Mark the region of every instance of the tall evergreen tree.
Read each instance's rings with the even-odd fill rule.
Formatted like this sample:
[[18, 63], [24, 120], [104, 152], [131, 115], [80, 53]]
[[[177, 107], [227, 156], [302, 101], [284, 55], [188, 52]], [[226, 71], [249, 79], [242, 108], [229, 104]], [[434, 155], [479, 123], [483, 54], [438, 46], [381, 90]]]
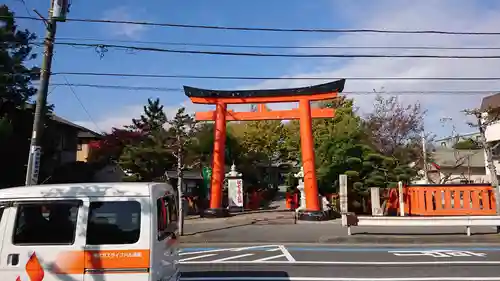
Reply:
[[133, 124], [130, 128], [135, 129], [145, 133], [150, 132], [157, 132], [161, 130], [167, 121], [166, 113], [165, 115], [163, 104], [162, 106], [158, 97], [153, 100], [148, 98], [147, 105], [143, 106], [144, 113], [137, 119], [132, 119]]
[[129, 143], [124, 146], [118, 162], [123, 169], [133, 174], [134, 180], [143, 181], [152, 181], [164, 176], [165, 171], [173, 168], [176, 162], [169, 145], [169, 141], [168, 132], [164, 129], [167, 119], [159, 99], [152, 100], [148, 98], [148, 103], [144, 107], [144, 113], [137, 119], [132, 119], [133, 125], [127, 127], [131, 130], [140, 132], [141, 136], [136, 138], [135, 141]]
[[[36, 58], [36, 54], [32, 53], [32, 43], [37, 37], [28, 30], [21, 30], [16, 24], [13, 12], [5, 5], [0, 5], [0, 115], [0, 154], [3, 159], [9, 159], [9, 161], [3, 161], [0, 167], [2, 174], [0, 178], [0, 187], [24, 184], [29, 148], [29, 143], [33, 121], [33, 110], [32, 97], [36, 94], [36, 90], [31, 83], [39, 78], [39, 69], [35, 67], [28, 67], [26, 63]], [[40, 180], [45, 179], [49, 173], [55, 162], [53, 155], [57, 142], [53, 134], [53, 128], [50, 124], [50, 118], [46, 118], [46, 129], [42, 140], [43, 152], [40, 169]], [[47, 114], [51, 117], [50, 106]]]

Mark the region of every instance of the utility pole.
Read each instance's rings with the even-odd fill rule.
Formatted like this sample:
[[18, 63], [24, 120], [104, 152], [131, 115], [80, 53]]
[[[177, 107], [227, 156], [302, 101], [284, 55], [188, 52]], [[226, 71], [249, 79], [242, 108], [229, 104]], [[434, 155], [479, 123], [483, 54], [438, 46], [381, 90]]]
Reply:
[[45, 20], [46, 28], [44, 55], [40, 72], [40, 85], [38, 90], [34, 118], [27, 168], [25, 184], [28, 185], [35, 185], [38, 181], [40, 161], [42, 152], [41, 143], [43, 131], [45, 124], [44, 119], [46, 112], [46, 107], [49, 82], [50, 78], [57, 21], [65, 21], [68, 8], [68, 0], [52, 0], [50, 9], [49, 10], [49, 20]]
[[[484, 148], [486, 156], [487, 167], [489, 171], [491, 183], [494, 189], [495, 196], [496, 200], [496, 211], [497, 215], [500, 215], [500, 193], [498, 180], [496, 168], [493, 161], [493, 154], [491, 145], [487, 141], [485, 133], [486, 131], [487, 123], [483, 122], [483, 117], [480, 112], [476, 112], [475, 115], [477, 119], [477, 124], [480, 134], [480, 140]], [[500, 233], [500, 226], [497, 226], [497, 233]]]
[[428, 178], [427, 161], [426, 142], [425, 136], [425, 132], [426, 131], [422, 130], [421, 135], [422, 148], [423, 158], [423, 169], [425, 177], [425, 184], [428, 184], [429, 180]]

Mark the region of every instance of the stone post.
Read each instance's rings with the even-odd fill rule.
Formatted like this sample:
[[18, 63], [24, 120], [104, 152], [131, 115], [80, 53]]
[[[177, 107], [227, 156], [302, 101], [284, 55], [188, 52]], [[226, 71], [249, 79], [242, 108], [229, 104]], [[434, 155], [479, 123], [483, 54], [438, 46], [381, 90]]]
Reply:
[[347, 226], [347, 217], [346, 217], [348, 210], [347, 186], [347, 175], [343, 174], [339, 176], [339, 193], [340, 205], [340, 209], [342, 220], [342, 224], [343, 226]]
[[400, 211], [400, 216], [405, 216], [405, 208], [404, 195], [403, 184], [400, 180], [398, 183], [399, 205]]
[[299, 172], [293, 175], [297, 178], [298, 178], [298, 184], [297, 189], [299, 190], [300, 194], [300, 202], [299, 206], [296, 210], [296, 212], [299, 212], [301, 210], [305, 210], [306, 208], [306, 197], [304, 189], [304, 170], [302, 166]]
[[377, 187], [372, 187], [370, 188], [371, 198], [372, 216], [382, 216], [383, 214], [383, 210], [381, 209], [380, 202], [380, 189]]
[[242, 174], [237, 171], [234, 162], [230, 168], [230, 172], [226, 173], [225, 176], [228, 181], [228, 207], [229, 211], [244, 211], [244, 196], [243, 187]]

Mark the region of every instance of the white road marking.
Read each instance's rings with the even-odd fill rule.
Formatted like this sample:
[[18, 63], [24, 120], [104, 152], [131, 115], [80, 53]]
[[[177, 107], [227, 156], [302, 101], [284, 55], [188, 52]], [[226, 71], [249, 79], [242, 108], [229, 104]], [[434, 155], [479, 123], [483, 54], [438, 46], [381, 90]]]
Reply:
[[227, 261], [240, 258], [248, 256], [251, 256], [255, 254], [243, 254], [241, 255], [228, 257], [220, 259], [210, 261], [211, 263]]
[[207, 255], [203, 255], [191, 257], [183, 259], [180, 259], [179, 262], [183, 262], [197, 259], [213, 256], [218, 255], [216, 254], [205, 254]]
[[[232, 248], [228, 248], [208, 250], [188, 252], [182, 252], [179, 254], [180, 256], [193, 255], [201, 255], [183, 259], [179, 261], [180, 263], [191, 262], [193, 260], [208, 257], [215, 256], [219, 254], [224, 253], [236, 252], [257, 250], [261, 249], [267, 252], [272, 252], [281, 251], [282, 253], [281, 255], [269, 257], [266, 257], [255, 261], [265, 261], [278, 258], [279, 257], [285, 257], [289, 261], [296, 261], [293, 257], [283, 245], [260, 245], [256, 246], [252, 246]], [[254, 255], [253, 253], [246, 254], [228, 257], [212, 260], [209, 262], [223, 262], [231, 260]], [[265, 249], [269, 247], [271, 249]]]
[[257, 261], [255, 262], [260, 261], [265, 261], [279, 258], [284, 257], [286, 257], [286, 255], [282, 254], [281, 255], [273, 256], [260, 259], [254, 261]]
[[469, 257], [473, 256], [480, 257], [486, 257], [487, 253], [477, 253], [469, 251], [453, 250], [436, 250], [418, 251], [409, 250], [405, 251], [389, 251], [389, 253], [391, 253], [397, 256], [427, 256], [440, 258], [459, 257]]
[[286, 257], [289, 262], [294, 262], [296, 261], [286, 248], [285, 246], [281, 245], [279, 247], [283, 253]]
[[239, 276], [237, 277], [180, 277], [180, 281], [499, 281], [500, 277], [420, 277], [398, 278], [363, 278], [341, 277], [285, 277], [287, 276], [279, 277], [245, 277]]
[[278, 248], [282, 245], [260, 245], [258, 246], [239, 247], [235, 248], [225, 248], [219, 249], [207, 250], [188, 252], [182, 252], [178, 254], [181, 255], [190, 255], [197, 254], [212, 253], [230, 251], [239, 251], [250, 250], [258, 248], [267, 248], [274, 247]]
[[187, 255], [201, 254], [208, 253], [215, 253], [220, 252], [229, 251], [232, 249], [230, 248], [228, 249], [223, 249], [205, 250], [201, 251], [185, 252], [180, 252], [179, 254], [180, 256]]
[[256, 249], [261, 248], [267, 248], [276, 247], [278, 248], [282, 245], [261, 245], [257, 246], [252, 246], [236, 248], [230, 249], [233, 251], [240, 251]]
[[278, 261], [226, 261], [218, 262], [221, 260], [215, 260], [211, 261], [194, 261], [182, 262], [182, 264], [210, 264], [216, 262], [224, 264], [264, 264], [287, 265], [293, 264], [316, 265], [466, 265], [470, 264], [489, 265], [500, 265], [500, 261], [451, 261], [447, 260], [437, 261], [407, 262], [382, 262], [345, 261]]
[[267, 250], [266, 251], [270, 252], [282, 250], [279, 248], [280, 247], [276, 248], [275, 248]]

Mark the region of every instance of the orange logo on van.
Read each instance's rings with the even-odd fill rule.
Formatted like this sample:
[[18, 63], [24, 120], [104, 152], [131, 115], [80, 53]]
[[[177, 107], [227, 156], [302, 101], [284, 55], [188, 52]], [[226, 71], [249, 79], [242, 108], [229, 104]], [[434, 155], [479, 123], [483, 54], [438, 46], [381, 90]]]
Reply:
[[[26, 265], [25, 269], [30, 281], [42, 281], [44, 277], [44, 271], [37, 257], [35, 251], [30, 257]], [[19, 275], [16, 279], [16, 281], [21, 281], [21, 279]]]

